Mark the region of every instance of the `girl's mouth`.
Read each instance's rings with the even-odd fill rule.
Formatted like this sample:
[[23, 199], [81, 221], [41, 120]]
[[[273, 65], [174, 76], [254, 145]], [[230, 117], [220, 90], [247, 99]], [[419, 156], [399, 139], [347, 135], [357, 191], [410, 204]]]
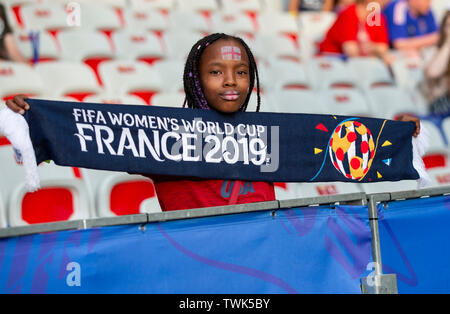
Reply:
[[225, 100], [230, 101], [234, 101], [238, 99], [239, 97], [239, 93], [236, 91], [230, 91], [228, 92], [227, 92], [220, 94], [220, 97]]

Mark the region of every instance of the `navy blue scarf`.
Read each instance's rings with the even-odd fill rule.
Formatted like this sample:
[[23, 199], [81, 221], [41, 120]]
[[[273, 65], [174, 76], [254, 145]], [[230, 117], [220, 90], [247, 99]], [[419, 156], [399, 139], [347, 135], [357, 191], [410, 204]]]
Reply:
[[28, 99], [31, 109], [25, 114], [38, 163], [52, 159], [57, 165], [139, 173], [196, 177], [208, 179], [222, 179], [277, 182], [298, 182], [333, 181], [356, 182], [394, 181], [408, 179], [418, 179], [419, 175], [412, 163], [413, 157], [412, 137], [415, 128], [414, 123], [377, 119], [326, 115], [265, 113], [236, 113], [229, 115], [212, 111], [157, 107], [67, 102]]

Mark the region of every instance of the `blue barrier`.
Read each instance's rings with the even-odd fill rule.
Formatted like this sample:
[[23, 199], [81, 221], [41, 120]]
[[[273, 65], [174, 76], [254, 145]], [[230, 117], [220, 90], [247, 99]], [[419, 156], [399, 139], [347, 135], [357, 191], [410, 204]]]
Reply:
[[446, 196], [433, 197], [390, 202], [378, 205], [379, 228], [381, 243], [381, 251], [384, 273], [396, 273], [399, 293], [450, 293], [450, 287], [450, 227], [450, 198]]
[[160, 222], [151, 222], [144, 225], [136, 224], [47, 233], [0, 239], [0, 293], [199, 293], [203, 294], [220, 293], [272, 293], [276, 294], [293, 293], [361, 293], [360, 280], [369, 274], [367, 267], [371, 262], [371, 236], [367, 206], [325, 206], [244, 213]]

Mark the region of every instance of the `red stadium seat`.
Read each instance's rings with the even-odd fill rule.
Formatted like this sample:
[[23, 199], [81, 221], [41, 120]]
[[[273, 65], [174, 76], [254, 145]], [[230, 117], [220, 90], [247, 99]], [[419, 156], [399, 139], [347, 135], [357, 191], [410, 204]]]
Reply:
[[[152, 181], [142, 176], [137, 175], [119, 174], [114, 174], [107, 177], [100, 183], [96, 197], [97, 197], [97, 209], [99, 217], [107, 217], [141, 213], [142, 207], [141, 205], [143, 201], [150, 199], [156, 200], [156, 195]], [[153, 205], [158, 207], [149, 208], [148, 211], [161, 211], [158, 203], [154, 201]]]

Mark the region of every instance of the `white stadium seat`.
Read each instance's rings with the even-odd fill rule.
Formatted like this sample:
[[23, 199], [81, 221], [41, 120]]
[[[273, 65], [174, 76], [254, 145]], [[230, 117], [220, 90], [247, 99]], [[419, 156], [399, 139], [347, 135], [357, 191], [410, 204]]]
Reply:
[[245, 14], [237, 12], [238, 13], [225, 13], [221, 11], [212, 14], [211, 18], [216, 32], [226, 33], [231, 35], [235, 35], [250, 34], [253, 36], [256, 30], [254, 24], [249, 16]]
[[178, 10], [176, 11], [172, 11], [169, 13], [169, 17], [171, 29], [175, 29], [207, 33], [211, 32], [213, 28], [211, 20], [207, 19], [204, 15], [196, 11], [182, 11]]
[[0, 192], [0, 228], [6, 228], [8, 224], [7, 217], [6, 209], [6, 205]]
[[390, 72], [388, 68], [385, 63], [378, 58], [372, 57], [353, 57], [348, 59], [347, 63], [348, 67], [352, 68], [357, 75], [358, 79], [358, 84], [361, 89], [368, 89], [379, 86], [391, 86], [395, 84]]
[[422, 82], [424, 78], [423, 63], [421, 59], [419, 58], [397, 57], [391, 65], [395, 80], [398, 86], [412, 91], [416, 89]]
[[335, 12], [331, 12], [321, 11], [318, 12], [312, 11], [308, 12], [303, 12], [299, 16], [299, 25], [300, 37], [308, 37], [313, 42], [317, 42], [322, 40], [328, 30], [332, 25], [336, 19], [337, 15]]
[[328, 113], [324, 102], [321, 102], [318, 96], [315, 92], [306, 90], [280, 90], [278, 91], [272, 92], [269, 96], [271, 107], [274, 112], [285, 113], [291, 113], [320, 114], [324, 114]]
[[184, 91], [183, 84], [184, 65], [184, 61], [180, 60], [164, 60], [154, 64], [152, 67], [153, 70], [157, 72], [161, 80], [163, 91], [168, 92], [179, 92]]
[[393, 86], [388, 86], [386, 87], [381, 87], [370, 89], [366, 91], [367, 98], [374, 116], [378, 118], [394, 119], [396, 115], [408, 113], [409, 114], [419, 114], [423, 113], [413, 101], [410, 94], [404, 90]]
[[261, 4], [259, 0], [229, 0], [225, 1], [221, 1], [222, 5], [222, 10], [226, 12], [231, 12], [235, 13], [240, 12], [260, 12], [262, 9]]
[[298, 44], [292, 39], [287, 36], [281, 35], [280, 34], [274, 35], [269, 35], [260, 35], [256, 36], [253, 51], [258, 58], [282, 58], [296, 61], [300, 61], [300, 50]]
[[61, 48], [62, 57], [64, 60], [75, 61], [84, 61], [90, 58], [114, 58], [114, 55], [107, 37], [101, 32], [85, 30], [67, 30], [58, 34], [58, 38]]
[[261, 74], [260, 77], [261, 81], [264, 81], [264, 85], [266, 90], [297, 89], [314, 89], [313, 82], [310, 78], [305, 68], [303, 63], [277, 58], [273, 58], [268, 61], [269, 65], [266, 67], [259, 66]]
[[440, 129], [439, 128], [436, 124], [429, 120], [423, 119], [421, 119], [421, 124], [422, 128], [425, 128], [428, 135], [429, 145], [428, 149], [426, 153], [430, 153], [439, 152], [445, 151], [447, 148], [446, 144]]
[[26, 64], [6, 61], [0, 61], [0, 98], [3, 99], [19, 94], [23, 94], [31, 96], [40, 96], [43, 92], [44, 85], [38, 73], [30, 66]]
[[151, 9], [155, 9], [170, 10], [175, 8], [176, 0], [130, 0], [131, 7], [134, 9], [142, 10], [143, 11]]
[[159, 39], [154, 33], [143, 31], [134, 31], [122, 30], [113, 34], [112, 37], [117, 59], [126, 60], [146, 60], [150, 63], [160, 59], [163, 59], [165, 55]]
[[304, 198], [309, 197], [313, 197], [331, 195], [345, 194], [352, 193], [360, 193], [361, 189], [358, 183], [334, 182], [322, 182], [318, 183], [299, 183], [298, 189], [300, 196]]
[[383, 193], [395, 192], [404, 191], [417, 190], [418, 185], [416, 180], [403, 180], [401, 181], [387, 181], [383, 182], [365, 183], [360, 183], [361, 188], [366, 194]]
[[274, 12], [267, 11], [258, 15], [257, 19], [259, 27], [259, 32], [262, 34], [281, 34], [285, 33], [292, 34], [299, 34], [298, 20], [294, 17], [288, 13]]
[[72, 62], [61, 62], [48, 62], [40, 63], [35, 66], [36, 71], [42, 79], [46, 91], [46, 95], [50, 95], [54, 97], [59, 96], [71, 96], [77, 98], [78, 94], [80, 97], [84, 96], [101, 93], [102, 89], [99, 85], [96, 79], [95, 74], [90, 67], [82, 63]]
[[356, 72], [343, 61], [337, 58], [321, 57], [311, 59], [307, 61], [307, 68], [308, 72], [315, 85], [318, 90], [324, 90], [332, 88], [358, 88], [358, 78]]
[[68, 28], [70, 26], [67, 22], [67, 15], [63, 6], [53, 5], [50, 3], [35, 3], [31, 4], [27, 4], [22, 6], [20, 12], [23, 24], [26, 30], [59, 30]]
[[[56, 41], [53, 36], [52, 36], [46, 32], [40, 31], [38, 37], [38, 41], [39, 45], [38, 54], [39, 59], [38, 61], [57, 60], [60, 58], [60, 52]], [[32, 62], [34, 57], [32, 42], [28, 31], [19, 31], [14, 33], [14, 37], [17, 44], [18, 48], [23, 56]]]
[[320, 98], [323, 103], [327, 106], [326, 114], [338, 115], [351, 116], [369, 116], [373, 115], [368, 104], [363, 94], [356, 89], [350, 89], [342, 88], [340, 89], [333, 89], [325, 90], [320, 92]]
[[151, 96], [155, 93], [161, 91], [162, 87], [161, 80], [156, 71], [146, 63], [137, 61], [109, 61], [102, 63], [99, 67], [99, 73], [102, 79], [104, 85], [105, 91], [113, 95], [121, 95], [132, 94], [144, 99], [147, 104], [149, 104]]
[[164, 33], [163, 39], [167, 48], [167, 54], [168, 58], [174, 59], [185, 60], [187, 57], [193, 45], [199, 40], [204, 37], [202, 33], [198, 32], [183, 30], [171, 30]]
[[178, 10], [191, 11], [199, 11], [214, 12], [218, 10], [219, 10], [218, 2], [215, 0], [194, 0], [196, 1], [188, 0], [177, 0], [177, 8]]
[[279, 182], [281, 183], [274, 183], [275, 196], [277, 200], [284, 200], [295, 199], [301, 197], [299, 193], [298, 187], [299, 183], [293, 183], [289, 182], [285, 183], [283, 182]]
[[126, 23], [128, 29], [135, 31], [141, 31], [139, 30], [148, 31], [165, 31], [169, 29], [170, 25], [168, 17], [160, 11], [156, 9], [147, 10], [133, 9], [130, 8], [124, 12], [124, 16]]
[[115, 30], [119, 29], [123, 27], [120, 17], [115, 8], [108, 6], [103, 5], [97, 1], [91, 1], [87, 2], [82, 2], [80, 7], [81, 13], [81, 28], [96, 30]]
[[167, 93], [159, 93], [155, 95], [152, 99], [152, 106], [161, 106], [165, 107], [182, 108], [184, 102], [185, 96], [184, 92], [169, 92]]

